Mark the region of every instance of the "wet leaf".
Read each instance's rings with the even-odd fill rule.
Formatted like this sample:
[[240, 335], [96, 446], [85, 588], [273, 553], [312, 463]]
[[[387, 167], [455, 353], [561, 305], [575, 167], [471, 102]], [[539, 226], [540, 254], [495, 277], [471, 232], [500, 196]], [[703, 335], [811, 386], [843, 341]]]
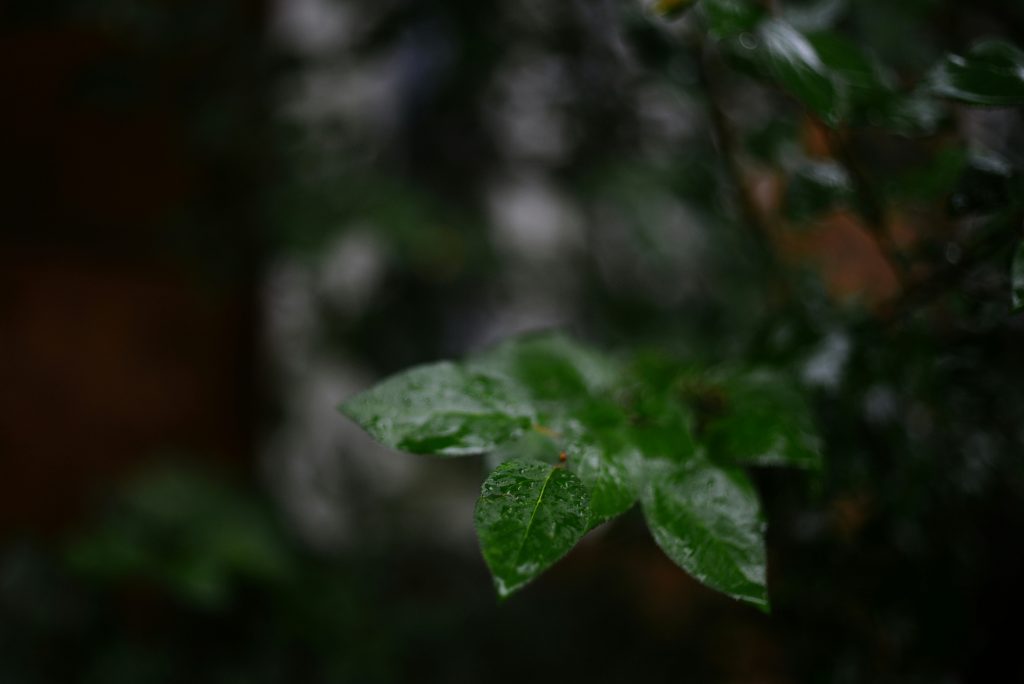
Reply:
[[358, 423], [379, 441], [391, 447], [415, 453], [451, 457], [486, 453], [530, 428], [535, 413], [518, 389], [502, 379], [470, 371], [450, 362], [441, 362], [413, 368], [390, 378], [343, 404], [340, 410]]
[[475, 523], [484, 558], [492, 573], [498, 594], [504, 598], [525, 585], [567, 553], [588, 529], [589, 513], [587, 493], [582, 481], [563, 467], [534, 461], [513, 460], [500, 465], [485, 481], [475, 511]]
[[756, 493], [748, 478], [740, 471], [721, 468], [699, 457], [682, 462], [647, 461], [647, 478], [642, 497], [644, 516], [657, 544], [676, 563], [700, 581], [730, 596], [767, 610], [766, 573], [766, 557], [763, 539], [764, 525]]
[[1015, 106], [1024, 105], [1024, 51], [1004, 41], [990, 40], [976, 44], [964, 56], [949, 55], [932, 71], [927, 80], [931, 91], [940, 96], [969, 104], [989, 106]]

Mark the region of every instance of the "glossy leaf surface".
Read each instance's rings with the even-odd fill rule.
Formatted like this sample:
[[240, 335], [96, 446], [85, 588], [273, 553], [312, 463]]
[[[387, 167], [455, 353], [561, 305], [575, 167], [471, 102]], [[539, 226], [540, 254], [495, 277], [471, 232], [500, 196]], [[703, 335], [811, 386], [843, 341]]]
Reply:
[[1006, 42], [991, 40], [977, 44], [963, 56], [950, 55], [932, 71], [928, 80], [931, 90], [941, 96], [969, 104], [991, 106], [1015, 106], [1024, 105], [1024, 51]]
[[475, 511], [475, 523], [484, 558], [492, 573], [499, 597], [506, 597], [533, 579], [569, 551], [588, 529], [589, 513], [587, 493], [582, 481], [563, 467], [534, 461], [513, 460], [503, 464], [494, 470], [484, 483]]
[[644, 516], [656, 542], [671, 559], [700, 581], [728, 595], [767, 610], [766, 575], [766, 557], [763, 539], [764, 525], [756, 493], [748, 478], [740, 471], [722, 469], [699, 457], [682, 462], [651, 461], [647, 463], [647, 479], [642, 500]]
[[414, 453], [444, 456], [461, 456], [485, 453], [520, 434], [532, 424], [533, 412], [516, 388], [501, 379], [468, 371], [450, 361], [416, 367], [392, 377], [343, 404], [340, 410], [362, 426], [376, 439], [389, 446]]

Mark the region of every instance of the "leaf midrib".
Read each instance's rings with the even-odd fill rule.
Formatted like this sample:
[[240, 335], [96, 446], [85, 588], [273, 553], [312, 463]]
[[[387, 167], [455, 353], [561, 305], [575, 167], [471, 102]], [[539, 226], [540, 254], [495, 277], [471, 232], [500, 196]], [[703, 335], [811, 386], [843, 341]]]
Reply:
[[514, 569], [518, 572], [518, 568], [521, 558], [521, 554], [531, 530], [537, 513], [543, 500], [546, 489], [557, 468], [551, 467], [548, 474], [545, 479], [530, 517], [515, 555]]

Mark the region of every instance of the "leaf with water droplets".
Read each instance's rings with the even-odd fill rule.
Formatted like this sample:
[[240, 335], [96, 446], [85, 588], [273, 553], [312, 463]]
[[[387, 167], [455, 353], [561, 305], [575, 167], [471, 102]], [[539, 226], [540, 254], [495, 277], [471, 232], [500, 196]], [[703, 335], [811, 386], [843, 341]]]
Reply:
[[522, 587], [566, 554], [587, 531], [590, 516], [587, 491], [580, 479], [561, 466], [541, 462], [512, 460], [497, 467], [484, 483], [475, 511], [475, 523], [484, 558], [491, 571], [499, 596], [504, 598]]
[[414, 453], [444, 456], [458, 456], [482, 454], [519, 435], [534, 421], [534, 410], [519, 390], [502, 379], [470, 371], [450, 362], [441, 362], [416, 367], [392, 377], [343, 404], [340, 409], [378, 440], [389, 446]]
[[768, 605], [766, 586], [766, 554], [763, 540], [764, 524], [757, 495], [747, 476], [738, 470], [720, 468], [700, 456], [682, 462], [646, 461], [647, 480], [641, 499], [645, 518], [657, 544], [676, 563], [701, 582], [726, 594], [767, 611]]

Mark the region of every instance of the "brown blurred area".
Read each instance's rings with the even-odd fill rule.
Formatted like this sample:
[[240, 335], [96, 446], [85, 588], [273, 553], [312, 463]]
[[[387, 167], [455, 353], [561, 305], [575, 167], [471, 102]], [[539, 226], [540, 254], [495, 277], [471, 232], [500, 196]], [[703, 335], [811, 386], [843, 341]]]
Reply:
[[[89, 502], [125, 475], [168, 450], [196, 455], [230, 469], [250, 461], [254, 397], [256, 222], [248, 204], [260, 182], [259, 147], [249, 142], [262, 121], [259, 42], [266, 8], [261, 0], [235, 0], [198, 8], [205, 2], [139, 2], [104, 12], [83, 3], [55, 3], [52, 7], [0, 6], [0, 152], [0, 453], [4, 475], [0, 482], [0, 533], [55, 533], [71, 526]], [[183, 18], [162, 23], [158, 34], [145, 22], [146, 12]], [[197, 253], [227, 254], [224, 266], [198, 262]]]

